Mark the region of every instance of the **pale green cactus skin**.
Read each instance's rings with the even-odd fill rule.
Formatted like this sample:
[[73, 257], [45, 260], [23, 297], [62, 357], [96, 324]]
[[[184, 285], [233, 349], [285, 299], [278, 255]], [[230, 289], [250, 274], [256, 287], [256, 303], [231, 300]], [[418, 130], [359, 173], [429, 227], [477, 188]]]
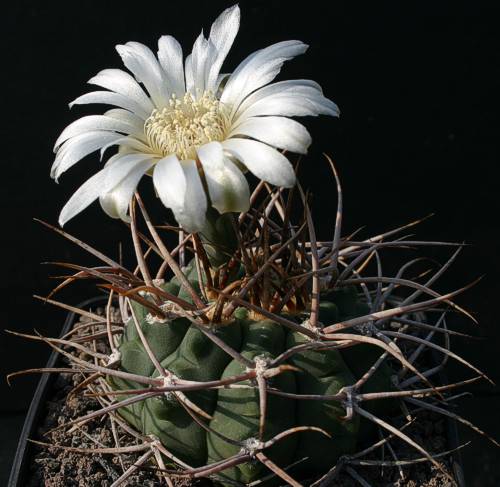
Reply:
[[[368, 425], [361, 422], [356, 414], [349, 422], [343, 419], [346, 412], [339, 402], [299, 400], [268, 394], [265, 440], [285, 430], [298, 426], [315, 426], [327, 432], [331, 438], [314, 431], [293, 434], [266, 451], [266, 455], [278, 465], [285, 467], [300, 459], [307, 458], [298, 468], [303, 472], [317, 474], [329, 470], [341, 455], [353, 452], [362, 437], [370, 433]], [[199, 381], [210, 381], [243, 373], [245, 368], [215, 344], [185, 318], [177, 318], [166, 323], [155, 323], [147, 319], [148, 310], [135, 302], [133, 306], [136, 317], [153, 352], [164, 368], [183, 379]], [[213, 432], [208, 432], [195, 422], [178, 401], [168, 395], [161, 398], [156, 397], [119, 409], [120, 414], [139, 431], [156, 436], [170, 452], [190, 466], [197, 467], [222, 460], [238, 453], [239, 447], [226, 441]], [[300, 370], [285, 372], [271, 379], [270, 386], [292, 393], [330, 395], [355, 382], [376, 360], [382, 351], [374, 347], [359, 345], [345, 350], [309, 351], [293, 355], [288, 363]], [[241, 388], [198, 391], [186, 393], [187, 398], [213, 417], [207, 424], [212, 430], [239, 442], [259, 437], [259, 394], [257, 388]], [[308, 340], [304, 335], [290, 331], [279, 324], [268, 320], [252, 321], [238, 310], [232, 323], [215, 328], [217, 336], [246, 358], [253, 359], [257, 356], [276, 357], [284, 351]], [[367, 306], [360, 301], [355, 288], [344, 288], [324, 296], [321, 302], [319, 319], [325, 326], [350, 317], [367, 314]], [[143, 346], [133, 322], [129, 319], [119, 346], [121, 354], [121, 370], [147, 376], [158, 375]], [[261, 462], [249, 462], [228, 469], [219, 474], [219, 478], [248, 483], [269, 475], [269, 471]], [[361, 389], [366, 392], [391, 390], [391, 369], [385, 363]], [[143, 385], [112, 377], [112, 386], [117, 389], [143, 388]], [[174, 280], [164, 285], [164, 289], [189, 301], [189, 297]], [[366, 409], [376, 412], [388, 406], [382, 401], [370, 401]], [[197, 288], [199, 282], [191, 280], [192, 285]]]

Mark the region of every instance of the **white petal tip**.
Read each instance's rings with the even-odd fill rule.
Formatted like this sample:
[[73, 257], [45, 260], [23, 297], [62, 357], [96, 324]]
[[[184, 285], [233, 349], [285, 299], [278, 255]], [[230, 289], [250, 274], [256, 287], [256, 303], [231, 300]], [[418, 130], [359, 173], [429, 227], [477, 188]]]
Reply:
[[52, 168], [50, 172], [50, 177], [57, 183], [59, 183], [58, 178], [59, 180], [59, 174], [58, 176], [57, 172], [55, 168]]
[[236, 3], [236, 4], [232, 6], [227, 8], [223, 13], [226, 13], [230, 15], [235, 15], [240, 16], [240, 8], [238, 3]]
[[115, 46], [115, 48], [118, 53], [122, 58], [127, 55], [130, 54], [130, 47], [126, 45], [121, 45], [119, 44]]

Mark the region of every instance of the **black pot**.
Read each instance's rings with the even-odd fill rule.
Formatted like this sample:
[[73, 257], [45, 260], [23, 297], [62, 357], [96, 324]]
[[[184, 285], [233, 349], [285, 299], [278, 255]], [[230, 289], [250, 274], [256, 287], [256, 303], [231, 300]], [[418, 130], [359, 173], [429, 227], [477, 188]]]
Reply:
[[[8, 487], [24, 487], [29, 473], [29, 462], [32, 456], [33, 444], [27, 440], [35, 435], [39, 417], [44, 411], [45, 401], [51, 390], [53, 382], [56, 378], [56, 374], [43, 373], [37, 387], [31, 403], [23, 426], [8, 482]], [[465, 483], [460, 452], [459, 450], [452, 453], [452, 468], [459, 487], [465, 487]], [[456, 421], [447, 417], [447, 432], [449, 448], [454, 449], [460, 445]], [[107, 297], [96, 297], [81, 303], [78, 307], [84, 309], [91, 307], [107, 305]], [[68, 314], [61, 332], [61, 336], [65, 335], [74, 325], [77, 315], [72, 312]], [[45, 367], [56, 367], [59, 358], [59, 354], [53, 350]], [[446, 383], [446, 375], [441, 371], [440, 378], [441, 383]], [[436, 364], [440, 358], [436, 357]]]
[[[458, 432], [457, 421], [451, 418], [446, 417], [448, 444], [449, 449], [456, 449], [451, 455], [451, 468], [457, 483], [458, 487], [466, 487], [465, 479], [461, 454], [461, 450], [457, 449], [461, 445]], [[441, 384], [449, 384], [445, 371], [441, 370], [439, 373], [439, 380]], [[440, 363], [441, 359], [437, 351], [433, 351], [433, 356], [436, 363]]]
[[[27, 440], [33, 437], [36, 432], [39, 419], [44, 410], [45, 401], [51, 390], [53, 383], [57, 376], [57, 374], [42, 373], [28, 411], [20, 436], [15, 456], [13, 462], [8, 483], [8, 487], [24, 487], [29, 473], [29, 462], [32, 456], [33, 448], [33, 444]], [[106, 297], [99, 296], [88, 300], [77, 306], [82, 309], [93, 307], [106, 305], [107, 301]], [[61, 336], [65, 335], [73, 327], [77, 317], [76, 313], [70, 312], [67, 316], [61, 332]], [[54, 350], [49, 357], [46, 367], [56, 367], [60, 355]]]

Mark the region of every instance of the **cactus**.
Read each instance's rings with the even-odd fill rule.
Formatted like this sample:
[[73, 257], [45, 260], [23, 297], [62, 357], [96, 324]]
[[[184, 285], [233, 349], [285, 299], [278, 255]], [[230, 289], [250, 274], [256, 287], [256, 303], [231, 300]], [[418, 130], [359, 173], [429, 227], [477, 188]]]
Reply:
[[[483, 373], [450, 350], [446, 319], [449, 309], [468, 314], [450, 300], [466, 287], [443, 295], [430, 288], [457, 256], [461, 245], [435, 242], [431, 245], [458, 247], [447, 263], [429, 276], [426, 272], [413, 279], [404, 277], [421, 258], [404, 262], [393, 278], [382, 275], [381, 250], [423, 246], [426, 242], [393, 236], [416, 223], [364, 240], [341, 236], [342, 213], [339, 206], [332, 240], [318, 241], [308, 201], [301, 191], [302, 219], [296, 224], [290, 223], [295, 191], [271, 190], [260, 185], [252, 198], [253, 207], [227, 227], [234, 230], [224, 247], [216, 238], [179, 232], [179, 245], [169, 251], [137, 194], [131, 206], [131, 229], [138, 265], [134, 273], [60, 229], [55, 230], [100, 258], [105, 265], [92, 268], [61, 264], [75, 271], [54, 292], [79, 279], [95, 278], [110, 295], [107, 318], [92, 315], [93, 323], [84, 342], [41, 338], [69, 359], [75, 372], [87, 377], [83, 389], [102, 399], [102, 408], [59, 427], [68, 428], [107, 415], [116, 427], [140, 440], [145, 453], [138, 461], [140, 465], [150, 465], [154, 458], [158, 475], [171, 485], [173, 477], [210, 478], [225, 485], [285, 482], [296, 487], [301, 479], [312, 479], [313, 485], [327, 485], [344, 467], [347, 474], [360, 477], [354, 469], [360, 460], [396, 437], [412, 446], [420, 455], [406, 462], [428, 461], [443, 469], [435, 457], [405, 432], [405, 422], [397, 418], [404, 402], [404, 418], [411, 414], [408, 409], [424, 408], [470, 423], [433, 401], [454, 388], [486, 377]], [[436, 350], [446, 359], [456, 359], [476, 373], [471, 380], [437, 386], [432, 381], [442, 366], [430, 366], [420, 358], [429, 350]], [[109, 310], [112, 302], [121, 309], [122, 323], [111, 322]], [[105, 357], [84, 343], [101, 343], [108, 352]], [[149, 235], [138, 229], [137, 204]], [[155, 270], [148, 256], [152, 251], [162, 258]], [[133, 470], [131, 466], [113, 485], [125, 483]], [[374, 429], [388, 433], [382, 441]], [[435, 337], [444, 335], [444, 347]], [[47, 301], [64, 306], [50, 297]], [[165, 281], [167, 270], [173, 275]]]
[[[305, 404], [295, 399], [270, 394], [267, 398], [265, 422], [260, 424], [259, 390], [251, 387], [252, 380], [241, 381], [250, 388], [209, 390], [186, 393], [186, 398], [210, 416], [206, 429], [192, 419], [184, 404], [169, 392], [165, 397], [148, 399], [121, 410], [121, 414], [141, 432], [156, 436], [176, 457], [195, 467], [217, 462], [237, 454], [242, 445], [256, 441], [266, 441], [283, 431], [299, 426], [311, 426], [319, 429], [314, 432], [305, 432], [298, 437], [292, 436], [275, 446], [268, 456], [273, 462], [286, 465], [302, 458], [308, 458], [302, 467], [310, 472], [326, 471], [340, 456], [354, 451], [359, 433], [359, 422], [357, 417], [350, 421], [344, 421], [345, 411], [340, 404], [315, 401]], [[176, 317], [165, 320], [156, 320], [144, 305], [135, 302], [118, 348], [121, 355], [121, 368], [130, 373], [153, 377], [159, 376], [142, 341], [149, 343], [153, 354], [162, 366], [177, 378], [201, 382], [218, 381], [244, 374], [255, 365], [261, 375], [283, 363], [289, 365], [290, 371], [269, 378], [270, 387], [293, 395], [299, 393], [335, 395], [358, 379], [345, 361], [351, 358], [340, 350], [305, 350], [285, 360], [273, 363], [278, 357], [295, 347], [311, 343], [311, 338], [267, 318], [250, 317], [244, 309], [237, 310], [233, 319], [223, 324], [211, 323], [212, 333], [239, 354], [233, 358], [186, 318]], [[365, 314], [366, 310], [353, 287], [332, 292], [329, 300], [322, 300], [319, 309], [319, 321], [326, 324]], [[248, 483], [260, 478], [267, 469], [261, 464], [246, 463], [224, 471], [223, 476], [232, 480]], [[375, 372], [373, 381], [390, 389], [390, 369], [386, 367]], [[114, 377], [111, 382], [115, 389], [143, 388], [140, 384]], [[171, 281], [162, 287], [175, 296], [180, 291], [179, 285]], [[368, 354], [358, 365], [367, 369], [371, 364]], [[197, 269], [192, 265], [186, 273], [189, 278]], [[137, 332], [136, 321], [142, 330], [143, 338]], [[377, 389], [366, 387], [361, 391]]]

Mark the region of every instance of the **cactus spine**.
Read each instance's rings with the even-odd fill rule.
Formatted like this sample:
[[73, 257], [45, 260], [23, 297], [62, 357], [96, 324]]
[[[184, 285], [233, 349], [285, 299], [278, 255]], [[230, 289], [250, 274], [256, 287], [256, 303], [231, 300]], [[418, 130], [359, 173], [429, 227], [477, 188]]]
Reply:
[[[101, 319], [102, 332], [88, 335], [110, 349], [108, 358], [96, 360], [89, 350], [89, 360], [82, 359], [82, 344], [44, 339], [67, 356], [76, 372], [88, 378], [87, 388], [107, 399], [102, 408], [69, 422], [64, 428], [108, 414], [118, 426], [141, 440], [149, 453], [140, 458], [142, 463], [155, 459], [160, 479], [207, 477], [226, 485], [283, 482], [300, 486], [298, 479], [317, 479], [313, 485], [326, 485], [341, 469], [384, 444], [374, 433], [375, 427], [411, 445], [422, 458], [442, 468], [435, 458], [404, 431], [404, 425], [398, 418], [400, 400], [408, 407], [416, 406], [449, 415], [446, 410], [431, 403], [434, 397], [441, 397], [450, 389], [486, 377], [475, 367], [436, 342], [437, 332], [450, 336], [445, 319], [450, 308], [467, 313], [450, 301], [461, 289], [441, 296], [430, 287], [448, 265], [416, 281], [402, 277], [417, 260], [404, 263], [394, 277], [383, 276], [379, 253], [383, 249], [427, 245], [421, 241], [391, 238], [406, 227], [368, 239], [340, 238], [340, 217], [331, 241], [317, 241], [307, 200], [303, 198], [303, 220], [292, 225], [290, 212], [293, 190], [285, 197], [284, 191], [272, 190], [256, 199], [253, 208], [233, 225], [235, 247], [232, 255], [205, 236], [180, 234], [180, 244], [169, 252], [140, 199], [136, 196], [151, 238], [139, 232], [134, 203], [131, 211], [133, 236], [141, 277], [89, 247], [84, 247], [106, 262], [106, 267], [81, 268], [58, 289], [79, 278], [97, 278], [109, 291], [110, 305], [116, 296], [124, 323], [114, 324], [108, 319]], [[477, 374], [473, 379], [438, 387], [431, 382], [439, 367], [422, 368], [421, 356], [432, 349], [449, 358], [459, 360]], [[142, 241], [163, 258], [155, 274], [147, 267]], [[131, 466], [114, 485], [125, 483], [133, 470]], [[168, 268], [174, 277], [163, 280]], [[84, 245], [61, 230], [56, 231]]]

